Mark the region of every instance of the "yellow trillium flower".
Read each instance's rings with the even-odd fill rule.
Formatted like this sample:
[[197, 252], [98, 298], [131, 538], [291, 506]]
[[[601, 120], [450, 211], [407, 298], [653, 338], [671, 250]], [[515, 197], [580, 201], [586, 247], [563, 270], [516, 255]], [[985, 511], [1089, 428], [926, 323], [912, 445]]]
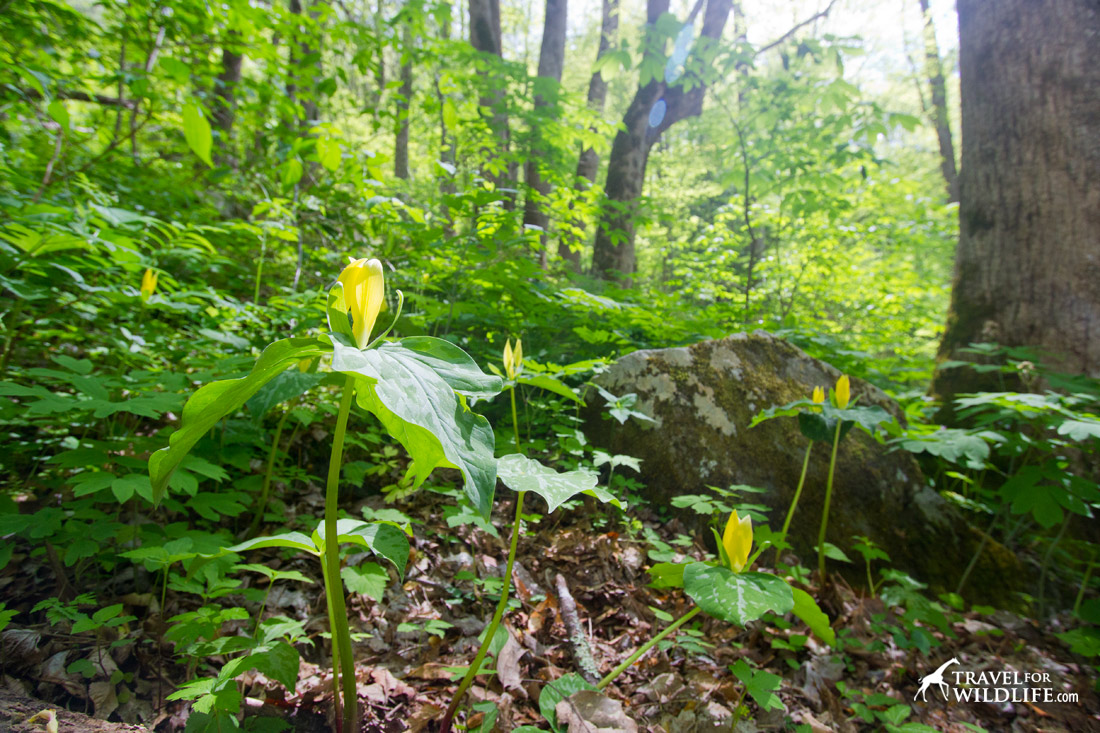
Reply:
[[514, 350], [509, 339], [506, 344], [503, 354], [503, 362], [508, 379], [515, 379], [522, 371], [522, 362], [523, 356], [521, 339], [517, 339]]
[[836, 406], [841, 409], [846, 408], [850, 400], [850, 381], [848, 375], [842, 375], [837, 381], [835, 390]]
[[143, 275], [140, 292], [142, 302], [147, 302], [154, 292], [157, 285], [158, 275], [152, 269], [147, 268]]
[[383, 268], [379, 259], [351, 259], [351, 263], [339, 274], [338, 281], [342, 286], [345, 303], [352, 320], [352, 330], [357, 345], [360, 349], [367, 345], [378, 315], [384, 302], [385, 285]]
[[823, 388], [819, 386], [815, 386], [813, 390], [812, 397], [812, 401], [816, 404], [821, 404], [824, 402], [825, 396]]
[[739, 573], [745, 566], [751, 549], [753, 538], [751, 519], [748, 515], [740, 518], [734, 509], [728, 520], [722, 538], [722, 543], [730, 564], [730, 569]]

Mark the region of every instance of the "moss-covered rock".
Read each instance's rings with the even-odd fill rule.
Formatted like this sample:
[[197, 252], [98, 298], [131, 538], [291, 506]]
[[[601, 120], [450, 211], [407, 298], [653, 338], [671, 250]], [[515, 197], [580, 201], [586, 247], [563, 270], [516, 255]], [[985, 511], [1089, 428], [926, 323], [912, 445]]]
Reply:
[[[677, 348], [633, 352], [618, 361], [596, 381], [613, 394], [637, 393], [636, 409], [652, 416], [654, 424], [631, 419], [624, 425], [604, 417], [600, 399], [590, 399], [585, 432], [593, 442], [614, 452], [640, 457], [647, 498], [665, 507], [675, 495], [706, 492], [706, 486], [750, 485], [767, 490], [758, 500], [772, 508], [770, 524], [778, 530], [797, 485], [807, 443], [794, 418], [776, 418], [749, 429], [752, 417], [764, 409], [808, 397], [814, 386], [832, 387], [841, 372], [765, 331]], [[913, 457], [904, 451], [891, 451], [857, 428], [840, 445], [827, 539], [845, 551], [859, 564], [846, 567], [830, 560], [830, 566], [858, 583], [862, 578], [862, 560], [851, 549], [853, 535], [867, 535], [890, 554], [894, 566], [929, 584], [934, 591], [953, 590], [977, 547], [978, 539], [958, 512], [929, 487]], [[830, 445], [819, 443], [814, 445], [805, 488], [792, 524], [790, 540], [796, 552], [812, 565], [827, 479]], [[991, 542], [966, 585], [983, 602], [1013, 603], [1013, 591], [1020, 587], [1022, 569], [1012, 554]], [[899, 406], [875, 386], [853, 378], [852, 393], [862, 405], [877, 404], [901, 419]]]

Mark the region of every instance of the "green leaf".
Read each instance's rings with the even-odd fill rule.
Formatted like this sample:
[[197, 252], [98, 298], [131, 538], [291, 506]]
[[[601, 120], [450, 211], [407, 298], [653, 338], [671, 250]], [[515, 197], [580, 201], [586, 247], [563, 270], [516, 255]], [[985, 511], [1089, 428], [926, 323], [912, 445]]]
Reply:
[[735, 573], [724, 567], [716, 567], [703, 563], [692, 563], [684, 569], [684, 591], [707, 613], [713, 617], [741, 626], [757, 619], [769, 610], [782, 614], [792, 610], [794, 602], [791, 588], [783, 579], [765, 573]]
[[792, 588], [794, 604], [792, 610], [793, 614], [807, 625], [813, 634], [831, 646], [835, 645], [835, 632], [831, 627], [829, 618], [820, 608], [814, 599], [806, 592], [797, 588]]
[[354, 592], [371, 598], [378, 602], [382, 601], [385, 588], [389, 581], [389, 575], [382, 566], [373, 562], [367, 562], [357, 566], [347, 566], [341, 569], [341, 575], [348, 589]]
[[342, 152], [341, 147], [338, 141], [328, 138], [319, 138], [316, 144], [318, 157], [323, 167], [334, 172], [339, 168], [342, 156]]
[[254, 538], [225, 549], [229, 552], [240, 553], [250, 550], [271, 547], [283, 547], [302, 550], [315, 555], [319, 553], [312, 539], [303, 533], [299, 532], [292, 532], [274, 536]]
[[763, 711], [774, 709], [783, 709], [783, 704], [775, 693], [780, 687], [782, 680], [781, 676], [762, 670], [755, 670], [742, 658], [729, 668], [745, 686], [745, 690]]
[[684, 573], [685, 563], [673, 563], [664, 562], [656, 564], [648, 570], [649, 573], [653, 579], [649, 586], [656, 589], [665, 588], [676, 588], [683, 587], [684, 583]]
[[302, 395], [319, 384], [325, 375], [317, 372], [308, 372], [304, 373], [295, 367], [290, 367], [278, 375], [256, 392], [254, 396], [247, 401], [246, 406], [252, 414], [254, 421], [259, 421], [272, 407]]
[[497, 465], [498, 477], [509, 488], [517, 492], [524, 491], [536, 493], [546, 501], [549, 507], [548, 512], [552, 513], [563, 503], [577, 494], [583, 493], [594, 496], [604, 503], [611, 503], [621, 508], [621, 504], [617, 498], [604, 489], [597, 486], [598, 478], [596, 474], [587, 471], [577, 470], [560, 473], [520, 454], [510, 454], [499, 458]]
[[182, 112], [185, 138], [189, 146], [196, 155], [211, 168], [214, 168], [211, 157], [212, 141], [212, 135], [211, 128], [199, 106], [194, 101], [186, 103]]
[[1093, 420], [1077, 419], [1075, 420], [1065, 420], [1057, 429], [1058, 434], [1066, 436], [1075, 441], [1081, 442], [1091, 438], [1100, 439], [1100, 420]]
[[414, 359], [431, 369], [455, 391], [468, 397], [479, 399], [488, 399], [500, 393], [504, 387], [500, 377], [485, 374], [465, 351], [446, 340], [424, 336], [403, 338], [396, 342], [387, 342], [379, 346], [379, 350], [391, 354], [397, 359]]
[[66, 107], [62, 101], [55, 99], [50, 102], [47, 107], [47, 112], [52, 119], [60, 125], [62, 129], [67, 133], [70, 129], [70, 117]]
[[834, 560], [848, 563], [852, 562], [848, 556], [837, 546], [828, 542], [824, 542], [824, 556]]
[[[371, 550], [376, 555], [392, 562], [398, 570], [399, 576], [403, 578], [408, 558], [410, 548], [407, 536], [397, 525], [387, 522], [367, 522], [360, 520], [346, 518], [337, 520], [338, 542], [357, 544]], [[325, 536], [323, 520], [319, 525], [314, 540], [317, 548], [323, 551]]]
[[120, 503], [125, 503], [136, 493], [140, 496], [147, 498], [151, 497], [150, 490], [150, 482], [148, 477], [142, 474], [130, 474], [116, 479], [111, 484], [111, 489], [116, 499]]
[[169, 446], [153, 453], [148, 461], [154, 503], [159, 503], [163, 497], [169, 478], [194, 444], [224, 416], [238, 409], [263, 386], [291, 365], [303, 358], [313, 358], [327, 352], [327, 348], [313, 338], [292, 338], [274, 342], [263, 351], [249, 375], [239, 379], [217, 381], [204, 386], [193, 394], [183, 408], [180, 428], [170, 436]]
[[299, 667], [299, 655], [296, 649], [285, 641], [279, 640], [274, 643], [270, 649], [265, 652], [250, 654], [249, 659], [255, 668], [269, 678], [277, 681], [293, 694], [298, 679]]
[[[465, 492], [481, 515], [489, 518], [496, 481], [496, 461], [494, 457], [494, 437], [487, 420], [467, 408], [444, 377], [438, 374], [414, 352], [398, 345], [393, 348], [376, 348], [363, 351], [334, 339], [333, 370], [363, 377], [356, 380], [358, 404], [378, 417], [389, 434], [404, 446], [414, 461], [412, 468], [415, 486], [419, 486], [437, 466], [456, 468], [463, 473]], [[447, 375], [455, 380], [455, 371]]]
[[567, 673], [556, 680], [545, 685], [540, 693], [538, 702], [540, 711], [544, 718], [549, 722], [551, 729], [559, 733], [563, 730], [558, 724], [556, 713], [557, 704], [571, 695], [582, 690], [589, 690], [596, 691], [597, 688], [578, 674], [574, 673]]
[[585, 404], [583, 400], [572, 388], [560, 381], [548, 375], [532, 375], [530, 376], [522, 374], [516, 378], [516, 382], [546, 390], [572, 400], [583, 406]]

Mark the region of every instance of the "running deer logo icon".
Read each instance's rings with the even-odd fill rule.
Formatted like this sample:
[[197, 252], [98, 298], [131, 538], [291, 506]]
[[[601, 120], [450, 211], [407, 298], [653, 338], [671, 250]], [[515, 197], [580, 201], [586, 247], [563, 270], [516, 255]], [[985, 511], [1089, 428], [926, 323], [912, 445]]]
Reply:
[[939, 667], [933, 672], [923, 677], [921, 681], [921, 685], [914, 699], [918, 697], [926, 702], [926, 690], [934, 684], [938, 685], [945, 699], [949, 699], [948, 694], [949, 689], [947, 683], [944, 679], [944, 672], [951, 664], [959, 664], [959, 660], [953, 657]]

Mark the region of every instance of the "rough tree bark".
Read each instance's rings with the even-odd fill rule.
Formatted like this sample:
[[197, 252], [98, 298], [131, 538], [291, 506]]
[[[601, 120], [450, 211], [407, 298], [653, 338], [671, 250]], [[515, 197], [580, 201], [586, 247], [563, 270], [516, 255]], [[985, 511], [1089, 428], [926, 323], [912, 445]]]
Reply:
[[931, 105], [928, 111], [936, 130], [941, 158], [941, 168], [947, 188], [949, 202], [958, 202], [958, 179], [952, 135], [949, 123], [946, 98], [946, 87], [937, 39], [928, 0], [919, 0], [922, 15], [924, 22], [925, 72], [931, 93]]
[[[616, 135], [609, 161], [604, 206], [593, 250], [593, 274], [605, 279], [616, 278], [628, 285], [635, 270], [634, 234], [637, 203], [642, 191], [646, 166], [650, 149], [664, 131], [680, 120], [700, 114], [707, 86], [702, 79], [694, 79], [692, 88], [686, 92], [682, 83], [671, 88], [660, 78], [651, 80], [639, 87], [623, 118], [623, 128]], [[731, 0], [707, 0], [701, 35], [696, 45], [716, 42], [721, 36], [731, 8]], [[653, 26], [660, 15], [668, 10], [670, 0], [647, 0], [647, 25]], [[667, 106], [663, 120], [655, 127], [649, 125], [650, 112], [656, 102], [663, 98]]]
[[400, 68], [400, 77], [401, 85], [398, 90], [397, 107], [397, 117], [395, 135], [395, 154], [394, 158], [395, 176], [401, 179], [409, 179], [409, 157], [408, 153], [410, 118], [410, 110], [413, 93], [413, 47], [414, 39], [410, 23], [406, 23], [403, 35], [403, 47], [402, 62]]
[[243, 55], [235, 50], [240, 40], [240, 34], [236, 31], [230, 31], [225, 45], [222, 51], [222, 70], [217, 77], [215, 85], [215, 101], [212, 112], [213, 126], [220, 134], [219, 144], [215, 146], [218, 165], [234, 164], [235, 157], [232, 153], [232, 130], [235, 119], [236, 103], [236, 90], [241, 78]]
[[[603, 0], [602, 7], [601, 34], [596, 59], [597, 63], [610, 48], [612, 42], [617, 34], [619, 15], [619, 0]], [[588, 190], [595, 182], [599, 167], [599, 157], [594, 148], [587, 148], [581, 152], [576, 169], [576, 187], [578, 191]], [[607, 84], [599, 70], [591, 76], [588, 89], [587, 102], [590, 109], [602, 115], [605, 106], [607, 93]], [[559, 244], [558, 254], [574, 272], [581, 272], [581, 244], [576, 236], [563, 236]], [[583, 231], [583, 221], [577, 219], [572, 222], [572, 227], [577, 231]]]
[[[469, 0], [468, 7], [470, 43], [478, 51], [502, 59], [500, 13], [500, 0]], [[498, 139], [498, 154], [507, 156], [510, 137], [509, 122], [505, 105], [504, 82], [497, 74], [490, 72], [487, 76], [487, 82], [492, 90], [481, 97], [479, 106], [491, 110], [488, 124]], [[516, 166], [514, 162], [509, 162], [502, 173], [486, 175], [499, 187], [513, 184], [516, 179]], [[514, 209], [514, 199], [508, 197], [505, 204], [509, 210]]]
[[[544, 27], [537, 74], [539, 78], [552, 79], [556, 85], [560, 83], [564, 64], [568, 0], [546, 0]], [[525, 201], [524, 224], [541, 228], [540, 240], [543, 246], [540, 252], [540, 264], [545, 268], [547, 264], [547, 231], [549, 227], [549, 216], [542, 206], [542, 201], [551, 189], [549, 183], [542, 179], [538, 163], [545, 149], [544, 142], [540, 130], [536, 128], [532, 135], [531, 153], [525, 166], [525, 174], [528, 190]], [[544, 111], [555, 101], [546, 99], [542, 94], [536, 94], [534, 102], [535, 112]]]
[[[1093, 0], [1064, 0], [1058, 3], [1036, 3], [1031, 0], [959, 0], [962, 133], [963, 144], [960, 183], [960, 236], [951, 304], [939, 358], [956, 358], [959, 349], [973, 342], [996, 342], [1002, 345], [1038, 347], [1047, 353], [1050, 366], [1066, 372], [1100, 377], [1100, 175], [1100, 69], [1095, 60], [1096, 39], [1100, 38], [1100, 6]], [[947, 404], [955, 394], [996, 387], [972, 369], [942, 369], [934, 379], [933, 392]]]

